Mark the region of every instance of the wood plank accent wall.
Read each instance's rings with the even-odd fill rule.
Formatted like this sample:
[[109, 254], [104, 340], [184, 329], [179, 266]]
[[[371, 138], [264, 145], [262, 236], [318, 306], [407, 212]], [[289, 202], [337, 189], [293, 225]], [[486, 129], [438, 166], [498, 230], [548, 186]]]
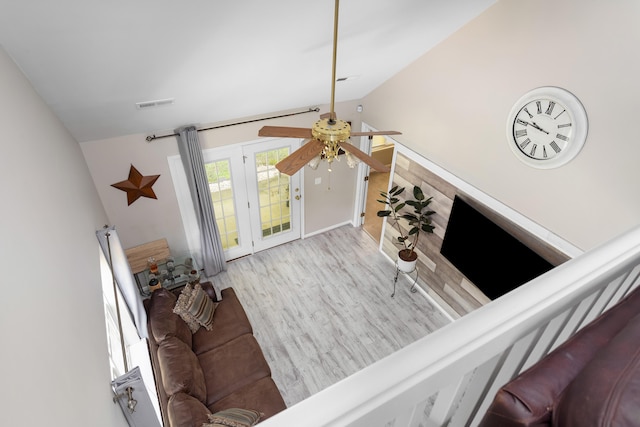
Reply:
[[[440, 254], [440, 250], [455, 196], [457, 195], [533, 250], [552, 264], [557, 266], [570, 258], [569, 257], [514, 223], [468, 195], [452, 184], [398, 152], [393, 178], [393, 185], [407, 188], [404, 194], [412, 194], [413, 185], [419, 185], [427, 197], [434, 197], [431, 206], [436, 213], [432, 217], [435, 227], [434, 233], [421, 236], [417, 249], [419, 255], [417, 267], [419, 281], [425, 291], [455, 318], [460, 317], [491, 301], [445, 258]], [[382, 251], [395, 261], [399, 247], [394, 242], [399, 233], [395, 228], [387, 224], [383, 238]], [[496, 268], [496, 274], [499, 275], [499, 267], [487, 265], [487, 268]], [[401, 225], [405, 227], [407, 222], [401, 221]], [[486, 247], [490, 249], [490, 242]]]

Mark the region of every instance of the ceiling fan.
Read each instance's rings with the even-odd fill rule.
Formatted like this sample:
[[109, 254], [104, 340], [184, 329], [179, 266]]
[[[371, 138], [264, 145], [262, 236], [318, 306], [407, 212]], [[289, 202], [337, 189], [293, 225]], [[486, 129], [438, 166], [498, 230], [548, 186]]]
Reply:
[[332, 77], [330, 112], [321, 115], [319, 120], [310, 128], [271, 126], [264, 126], [259, 130], [258, 135], [268, 137], [277, 137], [304, 138], [308, 140], [303, 146], [276, 164], [276, 168], [281, 172], [287, 175], [293, 175], [308, 163], [317, 165], [322, 157], [330, 164], [338, 156], [340, 148], [349, 155], [353, 155], [377, 171], [388, 172], [389, 168], [381, 162], [370, 156], [353, 145], [347, 142], [351, 136], [395, 135], [402, 134], [396, 131], [357, 132], [351, 132], [350, 124], [337, 118], [334, 110], [335, 96], [336, 68], [338, 23], [339, 0], [335, 0], [333, 46]]

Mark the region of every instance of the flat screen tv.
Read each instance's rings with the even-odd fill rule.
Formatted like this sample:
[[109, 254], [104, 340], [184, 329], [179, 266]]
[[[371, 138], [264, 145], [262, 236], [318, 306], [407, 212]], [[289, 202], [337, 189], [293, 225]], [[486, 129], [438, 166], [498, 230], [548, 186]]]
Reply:
[[467, 203], [459, 197], [455, 196], [451, 213], [441, 248], [441, 254], [447, 259], [465, 276], [489, 298], [493, 300], [553, 268], [553, 265], [518, 240]]

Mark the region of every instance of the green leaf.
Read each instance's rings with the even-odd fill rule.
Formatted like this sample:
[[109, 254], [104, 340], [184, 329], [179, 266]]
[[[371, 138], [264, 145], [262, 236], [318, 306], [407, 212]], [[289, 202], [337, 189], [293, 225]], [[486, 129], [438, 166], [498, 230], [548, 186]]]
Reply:
[[408, 220], [411, 223], [417, 221], [418, 221], [418, 217], [415, 215], [410, 213], [406, 213], [406, 214], [401, 215], [401, 218]]
[[389, 210], [381, 210], [383, 211], [378, 211], [377, 214], [378, 217], [386, 217], [390, 215], [391, 213], [391, 211]]
[[409, 232], [408, 234], [411, 235], [417, 234], [419, 231], [420, 230], [416, 227], [413, 227]]
[[414, 196], [415, 199], [420, 201], [425, 199], [424, 193], [423, 192], [419, 186], [414, 186], [413, 192]]
[[435, 228], [433, 225], [427, 224], [423, 224], [422, 227], [422, 231], [429, 233], [432, 233]]
[[402, 203], [398, 204], [395, 208], [395, 212], [397, 212], [402, 209], [405, 205], [405, 203]]
[[403, 192], [404, 192], [405, 188], [403, 187], [399, 189], [398, 190], [398, 186], [394, 186], [390, 191], [394, 196], [398, 196], [399, 195]]

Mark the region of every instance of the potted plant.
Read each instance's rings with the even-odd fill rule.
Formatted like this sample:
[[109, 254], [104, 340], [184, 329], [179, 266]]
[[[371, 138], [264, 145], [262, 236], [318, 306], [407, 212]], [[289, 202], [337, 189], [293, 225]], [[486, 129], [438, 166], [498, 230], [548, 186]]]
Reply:
[[[431, 215], [436, 213], [428, 208], [432, 200], [432, 197], [426, 198], [423, 192], [419, 186], [413, 186], [413, 199], [407, 199], [403, 201], [398, 197], [404, 192], [405, 188], [399, 188], [395, 186], [387, 192], [379, 192], [384, 199], [376, 200], [391, 209], [381, 210], [377, 212], [377, 217], [389, 217], [389, 222], [398, 230], [400, 234], [397, 238], [397, 244], [403, 247], [398, 254], [398, 268], [404, 272], [410, 272], [414, 270], [418, 255], [415, 251], [421, 232], [432, 233], [435, 227], [432, 224]], [[400, 219], [406, 220], [410, 228], [406, 235], [400, 225]], [[400, 212], [405, 206], [409, 206], [413, 208], [413, 212], [408, 211]]]

